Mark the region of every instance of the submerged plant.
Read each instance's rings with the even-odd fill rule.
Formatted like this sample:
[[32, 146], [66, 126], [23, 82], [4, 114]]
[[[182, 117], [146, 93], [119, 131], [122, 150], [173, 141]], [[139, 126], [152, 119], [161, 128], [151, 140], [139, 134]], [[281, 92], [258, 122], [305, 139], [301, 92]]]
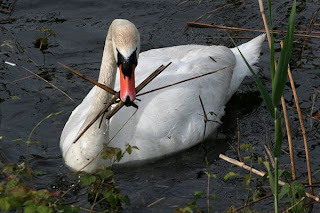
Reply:
[[43, 33], [43, 36], [41, 37], [39, 37], [33, 42], [36, 48], [38, 48], [42, 51], [48, 49], [48, 43], [49, 45], [48, 39], [51, 37], [53, 37], [57, 34], [54, 31], [48, 28], [46, 28], [42, 27], [42, 28], [36, 30], [39, 32]]

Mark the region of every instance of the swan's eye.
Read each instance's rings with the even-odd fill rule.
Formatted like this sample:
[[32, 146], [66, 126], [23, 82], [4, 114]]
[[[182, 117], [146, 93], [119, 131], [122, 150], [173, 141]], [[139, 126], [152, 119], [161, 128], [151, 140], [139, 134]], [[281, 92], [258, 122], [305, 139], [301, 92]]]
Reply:
[[118, 68], [121, 64], [121, 71], [123, 72], [124, 76], [128, 76], [130, 79], [133, 70], [137, 65], [137, 57], [136, 53], [137, 49], [131, 54], [129, 58], [124, 58], [122, 54], [117, 50], [117, 59], [118, 57], [117, 64]]

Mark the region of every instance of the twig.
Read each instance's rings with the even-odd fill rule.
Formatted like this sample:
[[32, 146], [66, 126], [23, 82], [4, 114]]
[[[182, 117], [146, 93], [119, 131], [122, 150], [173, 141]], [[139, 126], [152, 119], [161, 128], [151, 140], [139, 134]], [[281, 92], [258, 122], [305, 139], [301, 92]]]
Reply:
[[[19, 79], [12, 81], [14, 83], [24, 80], [25, 80], [34, 76], [35, 75], [29, 75], [24, 77], [23, 77]], [[34, 73], [38, 75], [39, 75], [44, 72], [46, 71], [43, 71], [45, 70], [41, 71], [37, 73]]]
[[[313, 23], [316, 16], [320, 9], [319, 7], [313, 14], [308, 24], [307, 32], [305, 33], [310, 34], [312, 26], [312, 22]], [[300, 55], [300, 62], [301, 64], [302, 57], [305, 47], [306, 42], [306, 38], [304, 38], [302, 44]]]
[[[291, 86], [295, 102], [297, 110], [301, 128], [302, 133], [306, 157], [308, 174], [309, 185], [312, 185], [312, 175], [310, 162], [308, 146], [307, 140], [306, 133], [304, 125], [300, 107], [299, 101], [294, 83], [294, 82], [290, 68], [288, 66], [288, 74], [290, 81]], [[314, 194], [313, 189], [314, 188], [310, 187], [310, 192], [313, 196]]]
[[265, 141], [264, 148], [267, 156], [273, 168], [275, 167], [274, 157], [272, 152], [271, 149], [271, 141], [266, 122], [264, 121], [266, 137], [265, 136]]
[[[97, 203], [97, 199], [99, 194], [99, 190], [98, 190], [97, 190], [93, 203], [91, 206], [89, 213], [90, 212], [91, 213], [92, 212], [94, 207]], [[105, 179], [102, 179], [101, 183], [99, 185], [98, 189], [102, 186], [100, 185], [103, 185]]]
[[270, 32], [266, 17], [264, 8], [262, 0], [258, 0], [259, 4], [259, 7], [260, 11], [263, 21], [265, 29], [265, 31], [266, 33], [269, 46], [270, 49], [271, 43]]
[[[236, 4], [240, 3], [245, 1], [246, 0], [241, 0], [239, 1], [238, 1], [227, 4], [224, 5], [209, 11], [210, 12], [207, 12], [203, 14], [193, 21], [194, 22], [196, 22], [200, 20], [207, 15], [208, 15], [208, 19], [210, 15], [219, 10], [233, 5]], [[184, 30], [183, 34], [186, 33], [189, 27], [188, 25], [187, 25]]]
[[242, 206], [238, 208], [233, 210], [232, 212], [237, 212], [246, 207], [247, 206], [249, 206], [255, 203], [260, 202], [260, 201], [273, 196], [272, 192], [271, 194], [269, 194], [257, 199], [258, 200], [252, 201], [250, 202], [245, 205]]
[[[263, 33], [267, 32], [265, 30], [257, 29], [252, 29], [235, 27], [225, 26], [219, 25], [207, 24], [195, 22], [189, 22], [186, 24], [190, 27], [207, 28], [214, 28], [227, 30], [242, 31], [259, 32], [263, 32]], [[295, 36], [313, 38], [320, 38], [320, 36], [316, 35], [309, 35], [298, 33], [295, 34]], [[283, 31], [274, 30], [273, 33], [278, 34], [287, 34], [285, 33], [287, 32]], [[297, 30], [296, 32], [298, 32]], [[305, 32], [304, 30], [303, 32]]]
[[135, 114], [136, 114], [137, 110], [137, 108], [135, 111], [127, 120], [121, 127], [114, 135], [108, 142], [107, 144], [109, 144], [118, 134], [124, 127]]
[[[312, 93], [312, 104], [310, 112], [310, 115], [313, 115], [314, 111], [315, 104], [318, 96], [318, 93], [314, 93], [313, 95]], [[313, 121], [314, 120], [310, 119], [310, 125], [311, 131], [313, 126]]]
[[[197, 76], [183, 80], [172, 84], [161, 87], [148, 91], [138, 94], [137, 96], [141, 96], [152, 92], [160, 90], [166, 88], [177, 85], [178, 84], [186, 82], [192, 80], [202, 77], [206, 76], [207, 75], [213, 74], [220, 71], [225, 70], [227, 68], [232, 67], [230, 66], [226, 67], [224, 67], [214, 71]], [[233, 64], [232, 66], [234, 66]]]
[[312, 89], [319, 93], [320, 93], [320, 90], [314, 87], [311, 87]]
[[204, 141], [206, 130], [207, 123], [209, 120], [206, 114], [206, 111], [205, 111], [203, 103], [200, 95], [199, 94], [199, 98], [203, 113], [205, 126], [204, 127], [203, 135], [202, 140], [202, 144]]
[[316, 117], [314, 117], [310, 115], [305, 115], [308, 117], [319, 122], [320, 122], [320, 119]]
[[184, 0], [180, 2], [176, 5], [179, 6], [183, 4], [188, 2], [190, 0]]
[[[118, 91], [114, 96], [105, 106], [95, 117], [81, 132], [74, 141], [73, 143], [76, 143], [80, 138], [93, 124], [93, 123], [97, 121], [99, 117], [105, 113], [111, 105], [115, 103], [115, 102], [119, 97], [120, 95]], [[149, 76], [139, 85], [136, 88], [136, 92], [138, 92], [142, 89], [149, 83], [158, 75], [171, 64], [171, 61], [168, 65], [164, 66], [162, 65]], [[106, 118], [109, 119], [125, 104], [121, 101], [111, 110], [112, 111], [108, 114], [107, 114]]]
[[[228, 162], [240, 167], [249, 171], [252, 171], [253, 173], [258, 175], [262, 177], [266, 175], [266, 173], [253, 168], [254, 167], [250, 167], [241, 162], [226, 156], [222, 154], [220, 154], [219, 157], [220, 158]], [[309, 193], [305, 192], [305, 195], [310, 198], [318, 202], [320, 202], [320, 198], [313, 195]], [[278, 179], [278, 184], [282, 186], [286, 183]]]
[[66, 65], [59, 62], [58, 63], [58, 64], [69, 70], [71, 72], [88, 81], [103, 89], [113, 95], [115, 95], [117, 92], [110, 88], [106, 86], [105, 85], [98, 82], [78, 72], [71, 68]]
[[74, 102], [74, 100], [66, 93], [57, 87], [53, 84], [48, 81], [35, 73], [26, 68], [22, 66], [21, 66], [22, 68], [35, 76], [44, 81], [54, 88], [61, 92], [62, 93], [72, 101]]
[[[169, 66], [171, 65], [171, 62], [165, 66], [161, 66], [155, 71], [151, 74], [142, 82], [136, 87], [136, 93], [138, 93], [148, 84], [164, 70]], [[114, 114], [124, 106], [124, 104], [121, 100], [111, 111], [107, 116], [106, 119], [110, 119]]]
[[283, 213], [288, 212], [296, 206], [301, 202], [306, 199], [304, 198], [306, 197], [302, 197], [301, 199], [292, 206], [282, 212]]
[[65, 192], [60, 196], [61, 197], [57, 199], [54, 203], [54, 204], [58, 204], [56, 203], [60, 200], [67, 194], [77, 186], [80, 184], [80, 181], [79, 181], [76, 183]]
[[161, 197], [163, 198], [160, 198], [155, 201], [147, 206], [148, 208], [156, 204], [164, 199], [165, 199], [165, 197]]
[[237, 131], [238, 141], [237, 139], [238, 144], [237, 148], [239, 161], [242, 162], [243, 162], [241, 155], [240, 147], [241, 145], [241, 134], [240, 129], [239, 118], [237, 118]]
[[285, 123], [287, 135], [288, 141], [289, 150], [290, 158], [291, 167], [292, 179], [293, 181], [296, 180], [296, 174], [294, 158], [294, 153], [292, 140], [290, 124], [289, 122], [288, 115], [286, 107], [286, 105], [284, 97], [282, 95], [281, 100], [281, 102], [283, 110], [283, 114], [285, 119]]

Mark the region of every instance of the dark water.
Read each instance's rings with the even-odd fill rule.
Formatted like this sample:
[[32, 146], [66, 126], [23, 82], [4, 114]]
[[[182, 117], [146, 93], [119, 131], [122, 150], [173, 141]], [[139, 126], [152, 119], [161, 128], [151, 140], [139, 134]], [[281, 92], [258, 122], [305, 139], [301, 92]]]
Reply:
[[[206, 12], [232, 2], [220, 0], [214, 1], [191, 1], [178, 6], [179, 1], [49, 1], [18, 1], [11, 16], [0, 14], [0, 42], [10, 44], [1, 47], [0, 79], [1, 125], [1, 150], [10, 162], [20, 163], [25, 160], [26, 147], [24, 143], [12, 141], [18, 138], [26, 139], [32, 129], [39, 121], [52, 112], [64, 111], [42, 123], [33, 135], [33, 139], [42, 143], [31, 147], [31, 167], [48, 173], [35, 179], [35, 187], [53, 190], [65, 190], [76, 181], [62, 162], [58, 143], [63, 126], [75, 106], [79, 104], [92, 86], [88, 83], [69, 73], [56, 63], [60, 61], [97, 80], [107, 28], [114, 18], [126, 18], [135, 23], [141, 34], [142, 50], [185, 44], [219, 44], [232, 46], [227, 35], [255, 37], [259, 33], [249, 32], [226, 31], [214, 29], [189, 29], [186, 34], [182, 34], [187, 22], [195, 19]], [[215, 193], [219, 200], [211, 200], [212, 210], [220, 212], [227, 210], [230, 205], [239, 206], [244, 204], [246, 196], [245, 186], [239, 179], [224, 181], [223, 176], [230, 171], [247, 173], [219, 159], [220, 152], [236, 159], [236, 117], [240, 119], [242, 143], [249, 143], [255, 146], [254, 155], [264, 156], [263, 147], [265, 139], [265, 126], [272, 135], [272, 123], [263, 104], [256, 87], [252, 79], [246, 79], [227, 108], [224, 124], [219, 131], [218, 139], [207, 141], [203, 147], [198, 146], [164, 159], [132, 167], [121, 166], [115, 169], [117, 183], [122, 192], [130, 196], [131, 206], [124, 206], [124, 212], [171, 212], [178, 207], [183, 207], [192, 200], [194, 191], [207, 191], [207, 177], [202, 173], [208, 170], [204, 159], [207, 155], [210, 165], [210, 171], [219, 177], [210, 181], [210, 193]], [[305, 117], [311, 112], [312, 102], [312, 95], [317, 93], [310, 87], [319, 87], [320, 47], [319, 39], [304, 39], [296, 36], [293, 59], [291, 64], [307, 131], [313, 172], [319, 170], [319, 124]], [[200, 22], [247, 28], [263, 29], [257, 1], [247, 1], [241, 4], [236, 4], [216, 11], [209, 18], [205, 17]], [[295, 110], [289, 110], [295, 149], [297, 172], [300, 181], [307, 178], [302, 139], [299, 123]], [[319, 2], [310, 0], [297, 2], [297, 29], [305, 31], [313, 14], [320, 6]], [[278, 30], [284, 30], [289, 14], [292, 1], [276, 1], [274, 5], [274, 24]], [[56, 37], [50, 37], [48, 49], [41, 51], [34, 46], [33, 42], [44, 34], [37, 31], [40, 27], [49, 28], [56, 33]], [[262, 49], [260, 78], [270, 87], [269, 67], [267, 41]], [[70, 202], [90, 206], [84, 190], [80, 189], [67, 197]], [[33, 71], [70, 95], [76, 101], [72, 101], [48, 84], [31, 75], [27, 70]], [[253, 207], [262, 212], [270, 212], [272, 208], [272, 199], [268, 199]], [[294, 106], [293, 97], [288, 87], [284, 90], [288, 106]], [[280, 163], [282, 168], [289, 169], [289, 157], [285, 153]], [[206, 209], [206, 198], [198, 201], [200, 208]], [[315, 100], [314, 111], [320, 110], [319, 98]], [[7, 66], [4, 61], [16, 63], [16, 67]], [[148, 205], [161, 198], [160, 202], [150, 207]], [[314, 22], [320, 24], [320, 17], [316, 15]], [[320, 26], [312, 26], [313, 30], [320, 32]], [[318, 211], [320, 205], [315, 205], [314, 212]], [[238, 39], [239, 44], [248, 39]], [[313, 178], [319, 180], [319, 172]], [[283, 149], [287, 150], [285, 140]], [[302, 45], [306, 42], [302, 53]], [[283, 36], [276, 36], [278, 40]]]

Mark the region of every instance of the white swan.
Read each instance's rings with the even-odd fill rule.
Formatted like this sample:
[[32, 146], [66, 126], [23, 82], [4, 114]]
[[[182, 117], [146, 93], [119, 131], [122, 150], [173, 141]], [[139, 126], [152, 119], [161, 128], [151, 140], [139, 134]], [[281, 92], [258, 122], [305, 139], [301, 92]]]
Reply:
[[[222, 71], [139, 97], [142, 101], [137, 103], [140, 109], [130, 118], [136, 109], [132, 107], [124, 107], [108, 122], [103, 122], [99, 129], [99, 122], [95, 122], [83, 136], [76, 143], [72, 143], [77, 136], [97, 114], [111, 97], [107, 92], [95, 86], [91, 90], [80, 105], [73, 111], [63, 130], [60, 141], [60, 145], [66, 165], [72, 169], [77, 171], [81, 170], [90, 172], [101, 163], [97, 155], [103, 147], [103, 143], [123, 149], [127, 143], [133, 146], [137, 146], [140, 150], [134, 150], [131, 155], [125, 155], [121, 162], [150, 159], [162, 156], [188, 148], [202, 141], [204, 129], [204, 120], [203, 111], [199, 99], [200, 95], [209, 119], [217, 121], [224, 115], [224, 108], [226, 103], [237, 89], [245, 77], [251, 74], [237, 50], [221, 46], [186, 45], [150, 50], [139, 54], [140, 48], [140, 38], [139, 33], [134, 24], [126, 20], [117, 19], [112, 22], [106, 39], [98, 81], [108, 86], [118, 90], [121, 83], [120, 98], [128, 104], [135, 99], [134, 78], [138, 84], [143, 80], [160, 65], [172, 62], [172, 64], [148, 85], [142, 92], [222, 68], [227, 67]], [[265, 38], [264, 34], [238, 47], [252, 66], [258, 62], [262, 42]], [[207, 122], [206, 136], [215, 131], [219, 124], [215, 122]], [[120, 84], [118, 78], [122, 79]]]

